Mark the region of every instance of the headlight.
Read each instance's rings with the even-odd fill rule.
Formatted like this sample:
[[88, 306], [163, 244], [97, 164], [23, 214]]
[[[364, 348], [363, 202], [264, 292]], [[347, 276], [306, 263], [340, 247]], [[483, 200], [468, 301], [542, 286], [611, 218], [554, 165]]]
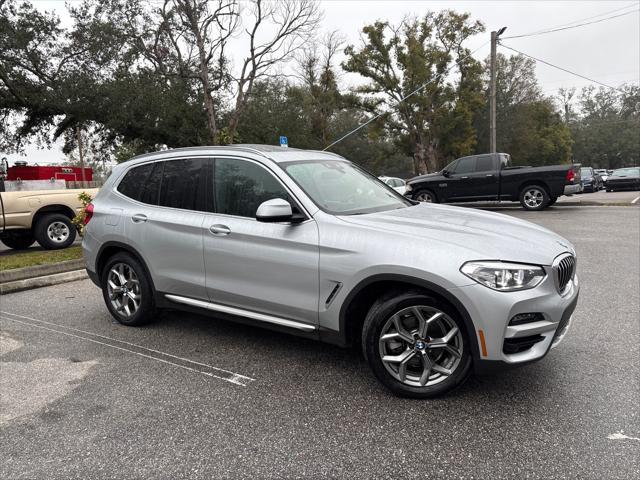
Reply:
[[512, 291], [528, 289], [536, 287], [545, 278], [546, 274], [543, 268], [537, 266], [495, 261], [478, 261], [465, 263], [461, 268], [460, 271], [471, 279], [492, 289], [500, 291]]
[[408, 192], [412, 191], [413, 190], [411, 185], [409, 184], [405, 184], [405, 193]]

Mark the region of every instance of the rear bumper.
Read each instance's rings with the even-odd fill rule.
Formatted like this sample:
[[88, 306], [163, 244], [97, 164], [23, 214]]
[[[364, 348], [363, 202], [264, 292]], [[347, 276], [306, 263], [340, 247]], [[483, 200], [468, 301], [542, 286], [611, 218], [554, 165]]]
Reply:
[[582, 192], [582, 186], [579, 184], [574, 184], [572, 185], [566, 185], [564, 188], [564, 195], [571, 195]]

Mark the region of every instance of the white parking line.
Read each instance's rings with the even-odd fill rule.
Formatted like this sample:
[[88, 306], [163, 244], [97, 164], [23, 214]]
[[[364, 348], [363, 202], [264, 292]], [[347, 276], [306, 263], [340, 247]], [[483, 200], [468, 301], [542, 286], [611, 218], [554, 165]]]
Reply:
[[[188, 370], [193, 372], [220, 379], [241, 386], [246, 386], [256, 379], [227, 370], [153, 349], [125, 341], [90, 332], [29, 317], [9, 312], [0, 311], [0, 318], [32, 326], [57, 333], [85, 340], [116, 349], [121, 350], [137, 355]], [[216, 374], [199, 369], [182, 365], [154, 356], [134, 351], [130, 349], [103, 342], [81, 335], [73, 334], [59, 329], [65, 329], [127, 345], [159, 355], [175, 359], [195, 365], [201, 366], [214, 371]], [[47, 327], [41, 324], [53, 326], [59, 328], [53, 328]], [[21, 321], [12, 317], [20, 317]]]
[[640, 196], [637, 197], [633, 200], [630, 202], [633, 204], [637, 203], [640, 199]]

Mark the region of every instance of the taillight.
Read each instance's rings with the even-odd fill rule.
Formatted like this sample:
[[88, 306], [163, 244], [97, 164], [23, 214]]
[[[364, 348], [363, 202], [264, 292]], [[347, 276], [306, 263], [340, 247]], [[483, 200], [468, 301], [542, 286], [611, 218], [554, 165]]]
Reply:
[[90, 203], [86, 206], [85, 211], [85, 213], [84, 224], [87, 225], [91, 219], [93, 215], [94, 207], [92, 203]]
[[573, 182], [575, 178], [575, 173], [572, 168], [567, 171], [566, 178], [566, 180], [569, 182]]

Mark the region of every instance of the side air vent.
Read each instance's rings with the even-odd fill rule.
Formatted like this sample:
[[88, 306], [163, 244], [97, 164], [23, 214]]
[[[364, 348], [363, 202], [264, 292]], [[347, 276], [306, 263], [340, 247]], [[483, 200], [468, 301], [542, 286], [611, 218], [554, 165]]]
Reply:
[[335, 297], [342, 287], [343, 284], [341, 282], [337, 282], [335, 286], [327, 298], [325, 302], [325, 308], [330, 306], [329, 305], [331, 304]]

